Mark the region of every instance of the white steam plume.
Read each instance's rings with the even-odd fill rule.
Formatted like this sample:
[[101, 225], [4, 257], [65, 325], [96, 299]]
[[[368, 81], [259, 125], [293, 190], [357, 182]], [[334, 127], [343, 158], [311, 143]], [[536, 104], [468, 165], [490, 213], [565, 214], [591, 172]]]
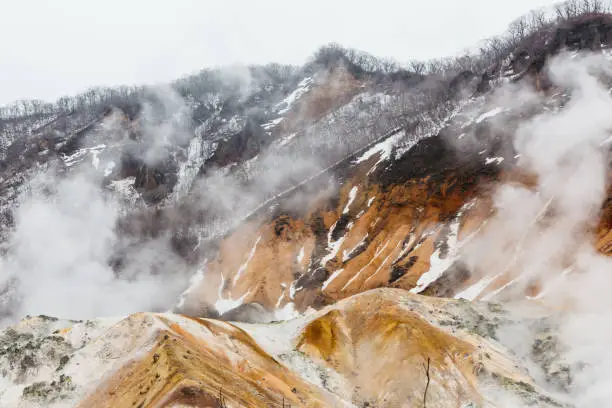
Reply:
[[[169, 308], [187, 284], [187, 269], [185, 263], [170, 247], [170, 237], [164, 236], [139, 243], [118, 234], [117, 221], [127, 212], [118, 200], [125, 197], [117, 197], [101, 188], [104, 167], [98, 164], [120, 163], [122, 147], [138, 147], [131, 152], [145, 163], [153, 165], [166, 157], [173, 144], [183, 143], [190, 137], [188, 124], [189, 108], [176, 93], [166, 88], [157, 88], [151, 91], [158, 103], [154, 108], [146, 103], [139, 119], [141, 140], [137, 143], [130, 141], [120, 114], [112, 114], [105, 119], [98, 131], [93, 132], [82, 142], [84, 146], [95, 145], [107, 146], [100, 156], [96, 153], [93, 167], [89, 160], [73, 165], [67, 176], [58, 176], [54, 168], [49, 169], [30, 181], [31, 191], [25, 191], [20, 198], [21, 204], [14, 209], [15, 228], [10, 236], [9, 251], [0, 261], [0, 325], [13, 322], [28, 314], [43, 314], [68, 318], [90, 318], [98, 316], [120, 315], [141, 311], [163, 310]], [[114, 270], [110, 261], [119, 253], [122, 257], [121, 271]]]
[[118, 207], [111, 198], [102, 194], [99, 186], [81, 174], [62, 180], [50, 180], [55, 190], [49, 197], [35, 196], [23, 204], [16, 212], [16, 227], [12, 239], [12, 247], [9, 255], [0, 262], [3, 284], [14, 284], [10, 317], [19, 318], [27, 314], [43, 314], [69, 318], [88, 318], [96, 316], [120, 315], [137, 311], [155, 310], [167, 306], [182, 288], [181, 279], [167, 274], [152, 274], [150, 267], [169, 250], [138, 254], [144, 258], [131, 264], [124, 276], [118, 278], [108, 263], [118, 239], [115, 230], [115, 225], [118, 215]]
[[[560, 341], [565, 351], [562, 355], [573, 369], [572, 399], [575, 406], [587, 408], [607, 406], [612, 398], [612, 354], [608, 345], [612, 342], [612, 330], [607, 322], [612, 314], [612, 260], [594, 250], [592, 232], [597, 223], [607, 190], [609, 158], [609, 151], [604, 142], [612, 129], [612, 97], [603, 82], [610, 79], [610, 61], [602, 55], [571, 56], [564, 54], [551, 61], [548, 72], [553, 83], [568, 91], [570, 97], [559, 111], [546, 111], [521, 124], [515, 134], [514, 146], [520, 157], [519, 166], [537, 177], [537, 188], [515, 185], [500, 186], [494, 198], [495, 215], [487, 224], [486, 232], [466, 246], [465, 259], [473, 273], [482, 276], [506, 272], [513, 283], [500, 296], [509, 299], [522, 296], [527, 285], [536, 280], [543, 283], [543, 301], [555, 307], [570, 309], [563, 317]], [[533, 100], [533, 95], [527, 93], [524, 97]]]

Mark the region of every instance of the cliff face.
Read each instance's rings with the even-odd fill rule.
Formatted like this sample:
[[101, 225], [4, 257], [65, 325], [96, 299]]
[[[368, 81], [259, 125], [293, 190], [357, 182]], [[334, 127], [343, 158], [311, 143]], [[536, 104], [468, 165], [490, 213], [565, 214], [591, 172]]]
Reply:
[[[336, 167], [325, 188], [334, 193], [304, 194], [308, 186], [288, 192], [274, 202], [270, 203], [223, 241], [217, 257], [206, 265], [206, 283], [194, 291], [200, 304], [210, 305], [222, 299], [224, 305], [254, 302], [271, 311], [287, 307], [303, 311], [310, 307], [318, 308], [363, 291], [380, 287], [395, 287], [436, 296], [479, 298], [514, 297], [508, 292], [518, 292], [531, 298], [541, 296], [554, 276], [520, 276], [527, 267], [525, 241], [530, 234], [544, 233], [547, 225], [569, 221], [557, 201], [563, 196], [571, 202], [571, 187], [564, 188], [558, 178], [556, 191], [522, 233], [509, 234], [488, 260], [481, 255], [477, 266], [469, 255], [471, 242], [480, 242], [500, 233], [505, 221], [500, 219], [499, 195], [510, 189], [537, 194], [542, 189], [549, 189], [555, 173], [568, 172], [567, 177], [573, 177], [577, 171], [563, 164], [579, 159], [558, 156], [556, 167], [543, 173], [538, 162], [546, 162], [547, 149], [540, 149], [536, 154], [521, 144], [527, 130], [544, 121], [564, 123], [563, 117], [572, 115], [578, 102], [587, 107], [591, 102], [579, 98], [585, 91], [568, 79], [579, 73], [562, 71], [558, 59], [572, 61], [580, 51], [598, 49], [603, 56], [597, 65], [609, 60], [608, 43], [611, 24], [609, 15], [593, 14], [570, 19], [562, 25], [551, 25], [526, 38], [503, 64], [491, 69], [498, 76], [485, 75], [477, 85], [478, 92], [466, 98], [453, 98], [435, 126], [423, 126], [422, 118], [393, 131], [367, 148], [351, 155]], [[588, 218], [577, 222], [566, 245], [553, 263], [561, 269], [572, 268], [583, 242], [589, 242], [601, 254], [610, 256], [610, 139], [604, 137], [598, 143], [604, 168], [603, 192]], [[545, 132], [559, 132], [558, 139], [549, 137], [550, 150], [563, 149], [567, 132], [552, 127]], [[462, 81], [469, 83], [474, 76], [465, 74]], [[586, 127], [595, 122], [583, 116]], [[610, 82], [600, 78], [604, 87]]]
[[[521, 166], [507, 137], [523, 112], [492, 106], [482, 98], [476, 98], [450, 119], [448, 124], [436, 133], [406, 147], [397, 146], [405, 135], [402, 129], [348, 161], [330, 187], [336, 191], [331, 197], [300, 195], [300, 191], [292, 191], [285, 199], [291, 202], [299, 201], [304, 211], [284, 210], [282, 205], [251, 219], [221, 243], [218, 257], [206, 265], [206, 282], [191, 294], [203, 304], [259, 303], [271, 312], [287, 307], [303, 311], [310, 307], [316, 308], [373, 288], [394, 287], [437, 296], [453, 297], [475, 283], [483, 285], [474, 296], [499, 296], [506, 285], [521, 273], [511, 256], [496, 254], [491, 265], [477, 265], [480, 269], [495, 268], [497, 276], [482, 276], [482, 272], [466, 265], [463, 250], [472, 241], [482, 239], [499, 227], [494, 196], [505, 187], [516, 187], [536, 192], [539, 187], [538, 177]], [[586, 230], [575, 240], [590, 242], [603, 254], [610, 255], [610, 189], [606, 199], [601, 205], [593, 226], [583, 225]], [[543, 284], [535, 278], [523, 287], [525, 296], [538, 296]], [[507, 248], [511, 251], [522, 251], [521, 236], [508, 236]], [[555, 223], [555, 214], [550, 210], [545, 222]], [[554, 94], [540, 96], [554, 105]], [[534, 217], [534, 222], [543, 221], [542, 217]]]
[[[377, 145], [363, 156], [364, 160], [353, 165], [354, 173], [339, 188], [338, 196], [331, 200], [324, 198], [309, 204], [310, 209], [304, 215], [280, 214], [261, 225], [255, 220], [240, 228], [221, 244], [218, 258], [207, 266], [207, 288], [212, 291], [211, 296], [221, 295], [235, 299], [245, 297], [243, 301], [258, 302], [269, 308], [282, 307], [294, 300], [300, 309], [325, 304], [376, 287], [389, 286], [413, 289], [422, 274], [429, 271], [434, 276], [442, 272], [432, 270], [443, 267], [434, 264], [451, 258], [458, 235], [479, 226], [478, 220], [467, 226], [472, 217], [461, 218], [469, 204], [479, 193], [479, 182], [484, 183], [496, 173], [496, 169], [484, 170], [482, 174], [462, 169], [448, 169], [433, 177], [429, 175], [385, 183], [383, 170], [377, 173], [371, 171], [386, 162], [384, 146]], [[396, 163], [386, 170], [401, 173], [401, 163]], [[412, 156], [404, 159], [411, 163]], [[216, 275], [218, 284], [213, 283]]]

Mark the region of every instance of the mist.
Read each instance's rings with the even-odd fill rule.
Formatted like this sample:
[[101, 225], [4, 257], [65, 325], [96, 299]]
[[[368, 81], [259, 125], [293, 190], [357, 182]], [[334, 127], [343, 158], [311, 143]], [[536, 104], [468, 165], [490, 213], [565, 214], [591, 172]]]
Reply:
[[[111, 183], [108, 189], [103, 187], [105, 177], [111, 174], [126, 152], [151, 167], [166, 159], [173, 145], [183, 144], [191, 137], [188, 119], [191, 110], [178, 95], [167, 87], [158, 87], [151, 90], [158, 102], [154, 107], [145, 101], [138, 121], [141, 140], [131, 140], [121, 113], [115, 112], [105, 118], [98, 129], [93, 131], [80, 143], [84, 146], [71, 157], [61, 159], [70, 164], [67, 169], [56, 159], [30, 181], [17, 200], [19, 204], [13, 213], [15, 226], [9, 235], [8, 252], [0, 261], [2, 302], [0, 306], [0, 325], [13, 323], [25, 316], [43, 314], [61, 318], [82, 319], [105, 316], [120, 316], [135, 312], [168, 310], [187, 284], [190, 272], [186, 262], [171, 249], [169, 234], [143, 240], [121, 234], [117, 223], [145, 206], [132, 187], [125, 191], [117, 190]], [[103, 151], [87, 150], [87, 146], [95, 145], [108, 146]], [[121, 268], [111, 262], [119, 255], [121, 259]]]
[[142, 267], [154, 265], [168, 250], [161, 245], [160, 251], [138, 254], [143, 257], [128, 268], [128, 276], [118, 277], [108, 263], [118, 239], [115, 230], [115, 224], [119, 215], [117, 203], [101, 192], [99, 186], [81, 174], [61, 180], [47, 180], [54, 185], [54, 190], [49, 197], [40, 196], [31, 198], [21, 205], [16, 213], [16, 228], [11, 239], [12, 248], [8, 257], [2, 260], [3, 283], [13, 285], [10, 315], [14, 318], [40, 314], [77, 319], [90, 318], [96, 316], [115, 316], [137, 311], [158, 310], [174, 298], [183, 285], [174, 277], [161, 274], [153, 274], [149, 268]]
[[[84, 147], [63, 161], [71, 163], [68, 170], [57, 160], [42, 170], [21, 194], [14, 212], [14, 228], [10, 231], [7, 254], [0, 262], [0, 326], [13, 323], [27, 315], [44, 314], [62, 318], [79, 319], [122, 315], [142, 311], [171, 311], [180, 300], [180, 296], [189, 286], [189, 281], [202, 267], [203, 258], [190, 263], [172, 247], [173, 234], [185, 227], [198, 237], [197, 249], [203, 241], [214, 242], [236, 227], [266, 200], [322, 170], [323, 164], [313, 157], [295, 157], [273, 144], [261, 150], [257, 156], [238, 167], [211, 168], [204, 174], [199, 174], [200, 161], [209, 158], [216, 142], [201, 134], [191, 118], [198, 102], [181, 97], [171, 86], [149, 88], [137, 117], [131, 121], [118, 110], [107, 116], [96, 130], [87, 135], [80, 145]], [[149, 209], [162, 212], [168, 223], [160, 233], [150, 235], [146, 232], [153, 221], [149, 218], [138, 219], [138, 213], [147, 211], [147, 206], [134, 187], [124, 183], [116, 184], [120, 166], [125, 154], [153, 169], [175, 158], [180, 148], [187, 157], [178, 172], [179, 179], [167, 198]], [[227, 87], [238, 90], [241, 98], [245, 98], [261, 86], [245, 67], [232, 67], [219, 75]], [[133, 228], [136, 233], [125, 233], [125, 225]], [[106, 145], [102, 151], [87, 148]], [[308, 203], [307, 192], [300, 197]]]
[[[610, 153], [605, 143], [612, 130], [612, 98], [606, 86], [612, 79], [609, 60], [602, 54], [573, 54], [565, 53], [551, 60], [546, 72], [556, 88], [554, 97], [562, 102], [562, 107], [546, 108], [530, 118], [520, 122], [511, 140], [518, 158], [517, 167], [535, 177], [536, 186], [508, 183], [497, 186], [493, 198], [493, 216], [488, 220], [483, 232], [465, 247], [462, 258], [476, 277], [503, 276], [508, 283], [501, 289], [483, 297], [483, 300], [504, 300], [509, 303], [522, 298], [530, 285], [539, 284], [542, 290], [533, 301], [543, 304], [559, 322], [559, 359], [571, 369], [570, 398], [577, 407], [605, 407], [612, 398], [612, 354], [609, 349], [612, 331], [607, 323], [612, 312], [612, 260], [596, 251], [593, 245], [595, 229], [607, 194]], [[531, 329], [519, 323], [513, 330], [505, 332], [502, 342], [518, 345], [533, 338], [523, 335]], [[516, 101], [527, 103], [541, 99], [532, 88], [514, 87], [511, 92]], [[503, 107], [516, 108], [516, 102], [504, 106], [505, 97], [492, 98]], [[502, 88], [497, 95], [509, 94], [508, 88]], [[518, 348], [529, 349], [531, 345], [526, 343]], [[502, 122], [494, 125], [499, 127], [510, 126]]]

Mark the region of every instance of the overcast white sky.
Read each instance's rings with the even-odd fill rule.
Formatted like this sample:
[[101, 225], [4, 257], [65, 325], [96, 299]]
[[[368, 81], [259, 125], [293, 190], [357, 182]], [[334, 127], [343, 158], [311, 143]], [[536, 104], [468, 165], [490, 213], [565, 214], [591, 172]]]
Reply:
[[558, 0], [309, 0], [300, 2], [283, 0], [108, 0], [101, 1], [73, 0], [0, 0], [0, 104], [27, 97], [53, 100], [64, 94], [73, 94], [94, 85], [110, 85], [164, 82], [205, 67], [244, 63], [301, 63], [321, 45], [332, 42], [363, 50], [382, 57], [392, 57], [401, 61], [451, 55], [476, 44], [482, 39], [502, 32], [511, 21], [535, 8], [555, 4]]

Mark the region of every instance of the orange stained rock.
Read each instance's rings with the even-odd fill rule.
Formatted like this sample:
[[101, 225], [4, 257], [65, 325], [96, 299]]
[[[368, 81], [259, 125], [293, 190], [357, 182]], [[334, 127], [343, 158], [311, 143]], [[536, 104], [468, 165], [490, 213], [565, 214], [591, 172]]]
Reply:
[[125, 364], [84, 400], [80, 403], [79, 407], [168, 407], [183, 404], [196, 407], [217, 406], [222, 399], [229, 407], [260, 407], [279, 406], [283, 400], [295, 407], [328, 407], [335, 400], [299, 378], [266, 353], [242, 330], [224, 323], [195, 319], [190, 320], [202, 326], [202, 338], [194, 332], [194, 328], [187, 329], [180, 323], [170, 321], [162, 316], [160, 320], [168, 324], [168, 329], [159, 331], [150, 350]]
[[[441, 407], [446, 406], [459, 407], [468, 402], [480, 403], [482, 398], [476, 366], [484, 366], [486, 370], [502, 377], [508, 377], [531, 383], [531, 381], [515, 369], [512, 362], [470, 335], [463, 333], [452, 334], [437, 327], [422, 317], [423, 310], [413, 310], [403, 304], [407, 299], [419, 299], [425, 307], [434, 310], [442, 310], [446, 308], [447, 301], [407, 294], [401, 290], [380, 289], [356, 295], [324, 310], [302, 330], [296, 340], [296, 348], [315, 360], [341, 374], [355, 387], [353, 402], [368, 401], [376, 406], [394, 406], [408, 403], [412, 406], [421, 406], [428, 373], [431, 379], [427, 406]], [[484, 353], [488, 354], [492, 361], [485, 361]]]

